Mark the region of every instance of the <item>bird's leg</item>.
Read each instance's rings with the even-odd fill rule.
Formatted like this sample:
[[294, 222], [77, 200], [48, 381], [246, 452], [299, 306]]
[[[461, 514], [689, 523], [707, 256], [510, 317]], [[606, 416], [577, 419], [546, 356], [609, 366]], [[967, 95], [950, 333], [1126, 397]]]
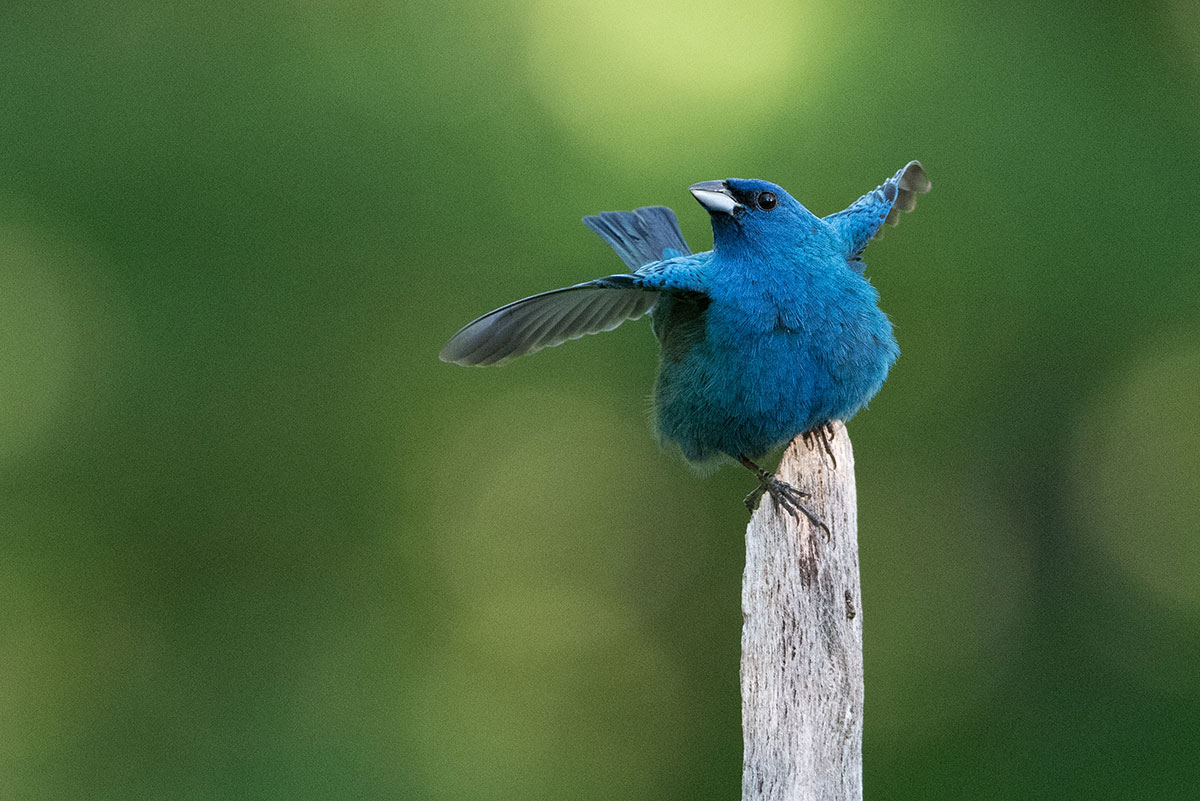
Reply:
[[803, 513], [812, 523], [824, 531], [827, 539], [832, 535], [827, 525], [802, 503], [803, 499], [810, 497], [809, 493], [797, 489], [773, 474], [761, 468], [745, 456], [738, 456], [739, 461], [756, 475], [760, 482], [758, 487], [744, 498], [747, 508], [753, 512], [764, 493], [769, 494], [777, 506], [799, 520], [799, 514]]
[[837, 462], [831, 447], [831, 442], [834, 437], [835, 430], [831, 421], [817, 426], [802, 434], [802, 438], [808, 448], [811, 450], [818, 440], [821, 444], [824, 451], [829, 458], [834, 469], [837, 470]]

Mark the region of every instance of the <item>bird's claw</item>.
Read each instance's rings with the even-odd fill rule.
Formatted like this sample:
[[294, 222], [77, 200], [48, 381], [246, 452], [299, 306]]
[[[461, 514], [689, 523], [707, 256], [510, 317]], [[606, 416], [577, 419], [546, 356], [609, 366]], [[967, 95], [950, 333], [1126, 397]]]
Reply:
[[760, 477], [760, 485], [744, 499], [749, 510], [753, 513], [763, 494], [769, 494], [777, 507], [788, 513], [798, 521], [802, 512], [813, 524], [823, 530], [827, 541], [831, 538], [831, 529], [801, 501], [810, 497], [810, 493], [800, 490], [768, 473]]
[[823, 447], [824, 452], [829, 458], [834, 469], [837, 470], [837, 462], [831, 447], [831, 442], [835, 434], [835, 430], [832, 423], [824, 423], [802, 434], [802, 439], [811, 451], [818, 440]]

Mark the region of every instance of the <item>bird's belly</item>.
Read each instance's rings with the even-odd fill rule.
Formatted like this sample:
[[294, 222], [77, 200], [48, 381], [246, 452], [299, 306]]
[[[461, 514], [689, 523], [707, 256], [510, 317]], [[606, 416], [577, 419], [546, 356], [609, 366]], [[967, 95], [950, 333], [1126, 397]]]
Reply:
[[656, 428], [661, 439], [678, 444], [685, 457], [696, 462], [720, 455], [758, 457], [818, 425], [834, 419], [847, 420], [877, 392], [897, 354], [889, 325], [886, 332], [854, 331], [839, 337], [815, 337], [799, 332], [775, 330], [752, 336], [743, 331], [719, 336], [709, 335], [682, 354], [664, 353], [655, 389]]

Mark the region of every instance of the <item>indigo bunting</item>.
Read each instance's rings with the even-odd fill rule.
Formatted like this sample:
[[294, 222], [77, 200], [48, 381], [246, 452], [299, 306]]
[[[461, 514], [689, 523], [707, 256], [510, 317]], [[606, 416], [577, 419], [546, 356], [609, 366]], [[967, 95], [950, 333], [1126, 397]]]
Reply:
[[670, 209], [658, 206], [586, 217], [582, 221], [614, 249], [630, 271], [531, 296], [487, 313], [459, 330], [440, 351], [441, 360], [466, 365], [492, 365], [588, 334], [611, 330], [625, 321], [649, 315], [662, 352], [653, 397], [655, 432], [661, 443], [677, 446], [688, 461], [695, 463], [735, 460], [754, 472], [760, 484], [745, 500], [751, 511], [765, 492], [795, 518], [802, 512], [823, 529], [824, 525], [804, 504], [805, 494], [755, 463], [798, 435], [825, 437], [832, 421], [847, 421], [877, 393], [900, 352], [889, 321], [878, 305], [878, 293], [864, 276], [863, 251], [885, 224], [896, 225], [900, 211], [912, 211], [918, 195], [931, 187], [920, 163], [913, 160], [888, 180], [843, 210], [820, 219], [778, 186], [762, 180], [731, 179], [693, 184], [689, 191], [711, 215], [713, 250], [692, 254]]

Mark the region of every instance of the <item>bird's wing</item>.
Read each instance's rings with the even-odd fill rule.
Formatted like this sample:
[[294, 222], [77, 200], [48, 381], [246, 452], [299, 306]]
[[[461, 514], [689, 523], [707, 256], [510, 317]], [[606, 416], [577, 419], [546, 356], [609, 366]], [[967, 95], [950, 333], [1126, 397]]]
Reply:
[[590, 334], [612, 330], [627, 320], [639, 318], [651, 311], [661, 292], [680, 293], [703, 292], [706, 286], [702, 269], [693, 263], [695, 256], [647, 265], [637, 273], [614, 275], [525, 298], [496, 309], [466, 325], [451, 338], [440, 352], [441, 360], [466, 365], [492, 365]]
[[[917, 195], [927, 193], [932, 186], [919, 161], [912, 161], [874, 190], [864, 195], [844, 210], [825, 217], [824, 221], [834, 229], [845, 243], [848, 258], [855, 260], [860, 255], [872, 238], [878, 234], [884, 224], [895, 226], [899, 221], [899, 212], [915, 210]], [[851, 262], [857, 265], [862, 262]]]
[[513, 302], [486, 314], [463, 327], [447, 343], [439, 354], [443, 361], [467, 365], [491, 365], [590, 334], [612, 330], [625, 321], [643, 316], [654, 306], [658, 293], [632, 285], [617, 287], [603, 284], [604, 278], [539, 294]]
[[674, 212], [665, 206], [641, 207], [633, 211], [603, 212], [595, 216], [584, 217], [583, 222], [613, 248], [629, 268], [634, 271], [649, 263], [691, 253], [681, 233]]

